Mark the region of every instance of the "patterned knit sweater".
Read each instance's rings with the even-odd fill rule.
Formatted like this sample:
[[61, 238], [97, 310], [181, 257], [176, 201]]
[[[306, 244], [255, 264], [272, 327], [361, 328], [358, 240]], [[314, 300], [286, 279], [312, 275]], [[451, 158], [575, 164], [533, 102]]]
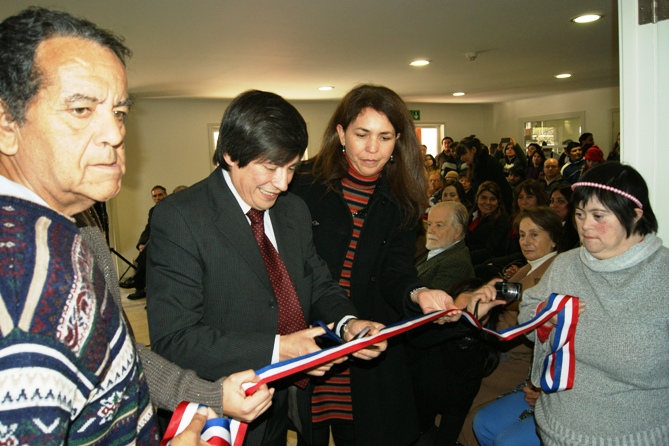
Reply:
[[0, 350], [0, 444], [159, 444], [158, 435], [155, 427], [146, 384], [130, 336], [112, 297], [106, 289], [103, 274], [82, 242], [76, 225], [66, 217], [40, 205], [14, 197], [0, 196]]

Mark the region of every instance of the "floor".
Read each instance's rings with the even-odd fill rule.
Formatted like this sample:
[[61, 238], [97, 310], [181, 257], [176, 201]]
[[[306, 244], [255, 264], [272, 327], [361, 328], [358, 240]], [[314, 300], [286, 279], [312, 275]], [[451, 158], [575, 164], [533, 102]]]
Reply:
[[[148, 324], [145, 307], [146, 305], [146, 299], [134, 300], [128, 300], [126, 296], [135, 290], [133, 289], [129, 290], [121, 289], [123, 307], [127, 317], [131, 325], [137, 341], [142, 343], [147, 346], [150, 346]], [[286, 446], [297, 446], [297, 440], [295, 432], [289, 431]], [[334, 446], [334, 443], [331, 439], [330, 446]]]

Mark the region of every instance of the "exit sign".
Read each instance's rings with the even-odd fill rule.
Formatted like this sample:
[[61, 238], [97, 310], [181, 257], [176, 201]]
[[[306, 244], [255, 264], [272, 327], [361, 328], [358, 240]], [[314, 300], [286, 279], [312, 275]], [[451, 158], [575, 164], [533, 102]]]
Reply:
[[420, 120], [420, 110], [410, 110], [411, 115], [413, 120], [417, 121]]

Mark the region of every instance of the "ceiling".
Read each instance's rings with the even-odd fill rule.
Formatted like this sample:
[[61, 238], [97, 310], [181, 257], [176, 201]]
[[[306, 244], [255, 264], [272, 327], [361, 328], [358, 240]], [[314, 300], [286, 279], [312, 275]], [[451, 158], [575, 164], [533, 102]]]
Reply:
[[[410, 102], [479, 103], [500, 102], [618, 85], [618, 22], [616, 0], [237, 0], [3, 0], [0, 4], [0, 19], [31, 5], [52, 7], [82, 16], [125, 37], [134, 54], [128, 66], [130, 91], [136, 97], [167, 98], [230, 98], [250, 88], [273, 91], [289, 99], [339, 99], [356, 84], [369, 82], [389, 86]], [[597, 22], [580, 26], [569, 21], [572, 17], [589, 12], [597, 12], [605, 16]], [[431, 65], [417, 68], [408, 65], [415, 58], [429, 58]], [[558, 80], [552, 76], [566, 72], [574, 74], [570, 79]], [[479, 53], [475, 60], [469, 62], [464, 55], [469, 52]], [[324, 85], [335, 86], [334, 90], [327, 92], [317, 90]], [[459, 98], [451, 96], [457, 90], [467, 93]]]

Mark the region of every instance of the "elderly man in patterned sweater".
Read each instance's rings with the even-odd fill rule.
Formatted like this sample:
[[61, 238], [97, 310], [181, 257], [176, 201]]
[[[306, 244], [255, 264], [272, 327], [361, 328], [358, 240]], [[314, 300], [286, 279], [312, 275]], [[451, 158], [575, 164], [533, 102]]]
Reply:
[[[0, 444], [159, 444], [159, 439], [149, 398], [149, 391], [130, 331], [105, 281], [104, 257], [93, 253], [71, 217], [96, 203], [105, 201], [118, 194], [125, 169], [124, 119], [130, 107], [124, 62], [130, 52], [119, 38], [89, 22], [64, 13], [32, 7], [0, 23], [0, 267], [3, 271], [0, 281]], [[200, 445], [199, 434], [206, 417], [196, 415], [187, 432], [172, 440], [172, 446]], [[267, 408], [272, 394], [265, 389], [264, 405], [247, 410], [249, 420]], [[215, 383], [220, 397], [228, 379]], [[235, 401], [233, 410], [244, 397], [227, 395]], [[169, 395], [160, 395], [159, 402], [169, 401]]]

